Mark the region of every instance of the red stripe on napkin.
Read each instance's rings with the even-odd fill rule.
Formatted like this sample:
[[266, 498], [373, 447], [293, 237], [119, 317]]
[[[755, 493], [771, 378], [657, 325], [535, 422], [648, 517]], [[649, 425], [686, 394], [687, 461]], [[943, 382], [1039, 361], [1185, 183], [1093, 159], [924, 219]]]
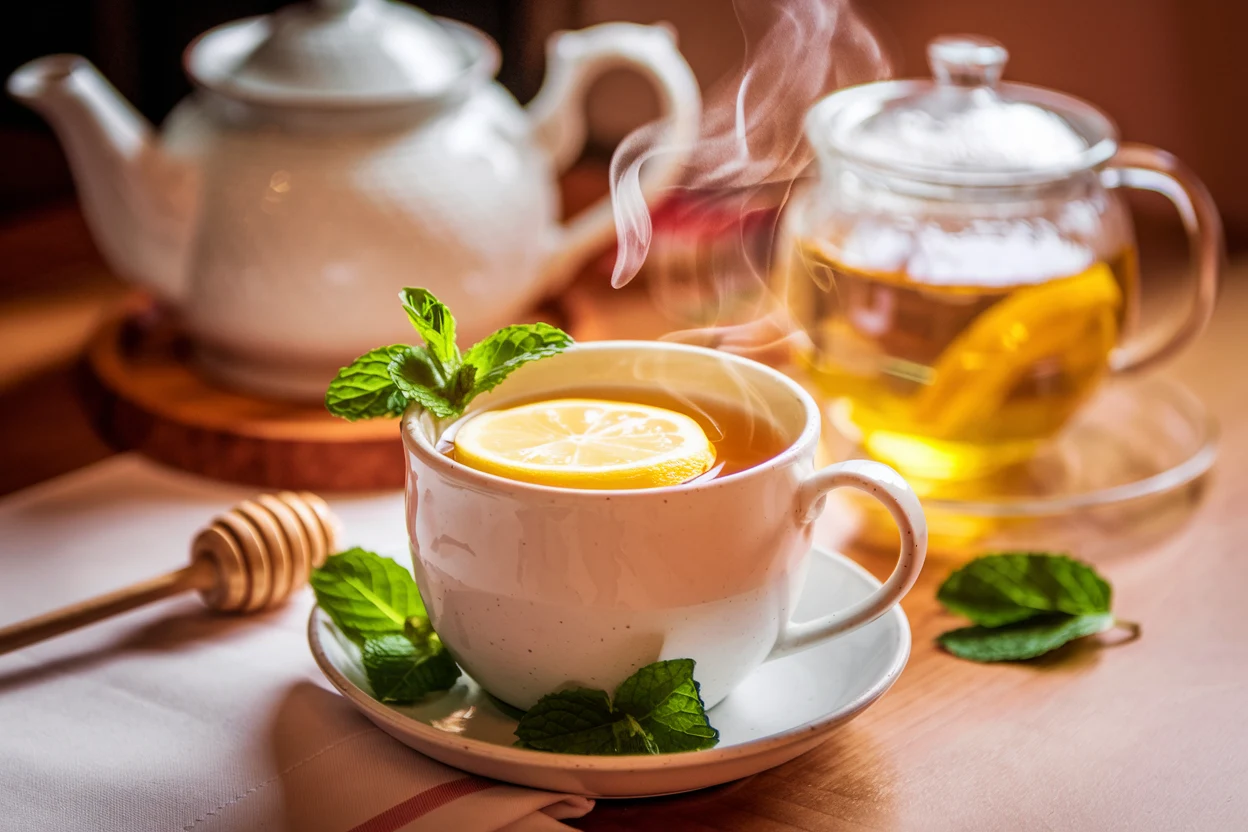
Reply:
[[452, 801], [470, 794], [495, 787], [498, 783], [475, 777], [467, 777], [448, 782], [426, 790], [352, 828], [349, 832], [393, 832], [444, 805]]

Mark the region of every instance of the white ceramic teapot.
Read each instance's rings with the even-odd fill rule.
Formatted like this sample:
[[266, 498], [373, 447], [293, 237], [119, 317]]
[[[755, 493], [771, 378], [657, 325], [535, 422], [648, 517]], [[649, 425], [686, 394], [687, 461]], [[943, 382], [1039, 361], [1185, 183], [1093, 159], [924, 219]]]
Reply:
[[[197, 90], [170, 113], [160, 137], [84, 58], [55, 54], [22, 66], [8, 79], [8, 91], [49, 118], [67, 150], [86, 216], [100, 249], [117, 272], [147, 287], [179, 310], [205, 369], [231, 385], [279, 397], [318, 398], [336, 369], [379, 343], [411, 341], [411, 329], [398, 309], [396, 293], [403, 285], [427, 286], [455, 311], [465, 341], [510, 322], [613, 236], [613, 222], [607, 200], [560, 226], [555, 176], [579, 154], [586, 133], [581, 99], [596, 76], [620, 65], [639, 71], [655, 85], [675, 147], [688, 147], [697, 133], [700, 105], [697, 83], [666, 28], [616, 23], [552, 37], [545, 84], [526, 111], [493, 78], [500, 58], [496, 44], [478, 30], [388, 0], [320, 0], [208, 30], [188, 47], [183, 63]], [[654, 195], [674, 177], [681, 157], [676, 152], [654, 162], [646, 191]]]

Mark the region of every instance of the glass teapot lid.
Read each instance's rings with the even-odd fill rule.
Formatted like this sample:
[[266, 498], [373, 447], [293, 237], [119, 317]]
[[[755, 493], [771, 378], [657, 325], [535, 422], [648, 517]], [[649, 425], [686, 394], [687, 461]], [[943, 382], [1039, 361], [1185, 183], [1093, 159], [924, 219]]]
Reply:
[[388, 0], [313, 0], [282, 8], [274, 14], [232, 22], [206, 32], [189, 46], [184, 59], [187, 72], [197, 84], [230, 97], [264, 104], [320, 106], [373, 106], [428, 98], [448, 91], [474, 67], [479, 67], [487, 47], [469, 28], [441, 23], [417, 8]]
[[807, 120], [807, 131], [816, 149], [913, 180], [950, 185], [1015, 185], [1065, 178], [1074, 172], [1101, 164], [1113, 155], [1117, 147], [1116, 129], [1105, 115], [1086, 102], [1049, 89], [1000, 81], [1009, 54], [999, 42], [976, 36], [942, 36], [929, 44], [928, 55], [934, 79], [871, 83], [836, 92], [815, 105]]

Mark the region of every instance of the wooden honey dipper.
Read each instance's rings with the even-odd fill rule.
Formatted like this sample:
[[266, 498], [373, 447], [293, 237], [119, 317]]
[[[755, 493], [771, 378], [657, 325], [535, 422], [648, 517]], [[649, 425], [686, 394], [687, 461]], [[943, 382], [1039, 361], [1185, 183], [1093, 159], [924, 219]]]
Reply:
[[335, 551], [341, 524], [323, 499], [309, 492], [264, 494], [245, 500], [216, 518], [193, 539], [190, 564], [182, 569], [0, 629], [0, 655], [164, 598], [195, 589], [209, 607], [220, 612], [247, 613], [278, 606], [308, 582], [312, 568], [321, 566], [330, 552]]

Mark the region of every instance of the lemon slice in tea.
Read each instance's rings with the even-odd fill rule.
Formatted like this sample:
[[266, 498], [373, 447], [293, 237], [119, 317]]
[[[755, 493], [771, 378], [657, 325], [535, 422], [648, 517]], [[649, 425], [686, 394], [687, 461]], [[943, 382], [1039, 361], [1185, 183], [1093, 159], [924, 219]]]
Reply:
[[1110, 268], [1099, 262], [1078, 275], [1019, 290], [986, 311], [946, 348], [932, 370], [932, 381], [913, 402], [912, 418], [932, 437], [956, 435], [978, 420], [992, 417], [1018, 382], [1041, 360], [1052, 357], [1085, 371], [1096, 372], [1103, 368], [1117, 337], [1117, 315], [1123, 296]]
[[454, 436], [454, 459], [475, 469], [519, 481], [549, 486], [588, 489], [632, 489], [676, 485], [709, 470], [715, 459], [715, 449], [698, 423], [684, 414], [652, 406], [592, 399], [562, 399], [533, 403], [502, 410], [487, 411], [466, 421]]

